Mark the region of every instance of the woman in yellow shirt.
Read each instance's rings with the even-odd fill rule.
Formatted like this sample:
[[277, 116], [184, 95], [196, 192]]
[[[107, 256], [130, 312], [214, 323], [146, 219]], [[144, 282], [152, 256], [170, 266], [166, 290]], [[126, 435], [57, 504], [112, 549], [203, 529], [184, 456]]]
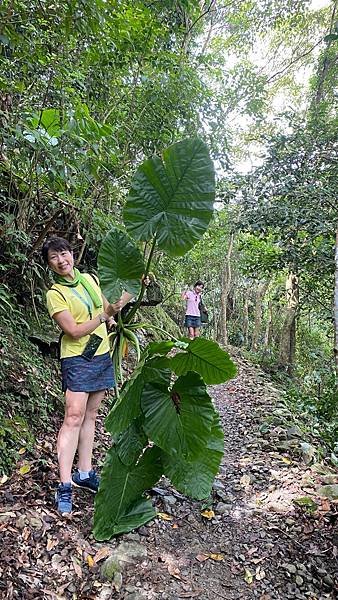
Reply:
[[[114, 378], [109, 349], [106, 324], [132, 297], [125, 292], [117, 303], [111, 305], [102, 294], [98, 281], [92, 275], [80, 273], [74, 266], [73, 252], [68, 241], [63, 238], [52, 237], [45, 242], [42, 249], [43, 258], [53, 272], [55, 282], [47, 293], [47, 305], [50, 316], [54, 319], [62, 331], [61, 344], [61, 357], [62, 387], [65, 394], [65, 411], [64, 420], [58, 435], [57, 450], [60, 475], [60, 482], [56, 494], [56, 504], [60, 513], [70, 513], [72, 509], [72, 484], [96, 493], [99, 485], [99, 480], [96, 471], [92, 469], [92, 454], [97, 413], [105, 394], [105, 390], [114, 386]], [[78, 468], [72, 475], [72, 468], [76, 450], [78, 451]]]

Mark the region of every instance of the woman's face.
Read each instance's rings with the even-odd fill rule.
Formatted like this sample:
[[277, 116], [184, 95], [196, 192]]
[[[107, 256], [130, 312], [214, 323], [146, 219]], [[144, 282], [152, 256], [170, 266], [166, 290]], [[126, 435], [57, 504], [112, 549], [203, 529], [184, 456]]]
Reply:
[[196, 293], [198, 293], [198, 294], [202, 292], [203, 288], [203, 285], [197, 285], [196, 287], [195, 285], [195, 289], [194, 287]]
[[65, 249], [61, 250], [48, 249], [48, 264], [52, 271], [61, 276], [65, 277], [69, 276], [73, 277], [74, 273], [73, 274], [74, 262], [73, 253]]

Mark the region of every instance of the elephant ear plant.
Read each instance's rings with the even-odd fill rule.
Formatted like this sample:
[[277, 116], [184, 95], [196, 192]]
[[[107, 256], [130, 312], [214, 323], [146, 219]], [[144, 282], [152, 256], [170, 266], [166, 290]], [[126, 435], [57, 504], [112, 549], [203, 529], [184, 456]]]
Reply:
[[[136, 333], [137, 327], [152, 328], [151, 324], [135, 323], [134, 319], [143, 297], [144, 287], [141, 280], [149, 271], [155, 247], [173, 257], [185, 254], [204, 234], [212, 217], [215, 192], [215, 178], [213, 165], [206, 146], [200, 139], [192, 138], [175, 144], [164, 151], [162, 159], [156, 156], [144, 162], [138, 169], [133, 180], [124, 211], [125, 230], [113, 229], [102, 242], [98, 262], [103, 291], [110, 301], [115, 301], [124, 289], [135, 295], [136, 301], [124, 318], [120, 316], [111, 340], [116, 377], [122, 385], [118, 398], [106, 419], [106, 427], [114, 441], [106, 457], [102, 472], [100, 488], [95, 498], [94, 533], [97, 540], [104, 540], [140, 526], [154, 517], [156, 513], [146, 493], [165, 474], [178, 490], [197, 499], [206, 498], [209, 494], [223, 454], [223, 434], [218, 414], [207, 391], [207, 385], [221, 383], [235, 376], [237, 370], [229, 357], [215, 342], [202, 338], [191, 341], [185, 338], [176, 339], [162, 331], [169, 340], [150, 343], [141, 354]], [[128, 381], [122, 381], [121, 362], [128, 343], [135, 344], [139, 362]], [[144, 260], [135, 242], [146, 242], [148, 253]]]

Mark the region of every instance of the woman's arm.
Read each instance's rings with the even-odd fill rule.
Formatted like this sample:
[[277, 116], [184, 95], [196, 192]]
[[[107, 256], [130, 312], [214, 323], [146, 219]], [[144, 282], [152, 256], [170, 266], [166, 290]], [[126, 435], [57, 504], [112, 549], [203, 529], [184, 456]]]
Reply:
[[106, 321], [116, 313], [113, 305], [107, 303], [107, 305], [104, 312], [90, 320], [80, 324], [76, 323], [70, 311], [66, 310], [61, 311], [54, 314], [53, 318], [65, 334], [76, 340], [84, 336], [92, 333], [101, 323], [100, 317], [104, 317]]
[[127, 292], [123, 292], [123, 293], [120, 298], [116, 303], [110, 305], [108, 301], [102, 293], [103, 307], [105, 311], [108, 306], [112, 306], [115, 311], [113, 314], [115, 314], [119, 312], [129, 301], [133, 296], [131, 294]]

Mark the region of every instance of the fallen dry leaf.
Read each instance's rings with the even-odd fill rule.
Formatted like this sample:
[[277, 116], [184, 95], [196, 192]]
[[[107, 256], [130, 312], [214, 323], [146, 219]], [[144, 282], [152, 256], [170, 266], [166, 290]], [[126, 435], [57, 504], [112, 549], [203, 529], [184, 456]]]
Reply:
[[324, 512], [329, 512], [331, 509], [330, 501], [327, 499], [321, 499], [321, 503], [320, 510]]
[[265, 560], [265, 557], [260, 557], [262, 558], [255, 558], [251, 559], [250, 563], [251, 562], [256, 565], [260, 563]]
[[81, 567], [74, 557], [72, 557], [73, 567], [76, 574], [79, 578], [82, 578], [82, 571]]
[[176, 578], [177, 579], [181, 579], [180, 572], [179, 568], [172, 564], [168, 564], [167, 568], [170, 575]]
[[24, 464], [24, 465], [20, 467], [19, 471], [20, 475], [24, 475], [28, 473], [29, 473], [30, 469], [31, 468], [29, 464]]
[[256, 580], [260, 581], [261, 580], [265, 577], [265, 573], [263, 569], [262, 571], [260, 567], [257, 567], [255, 574], [255, 576]]
[[246, 583], [251, 584], [253, 581], [253, 575], [250, 571], [249, 569], [245, 568], [244, 577], [244, 581], [245, 579]]
[[0, 480], [0, 485], [2, 485], [8, 481], [8, 477], [7, 475], [3, 475]]
[[250, 485], [251, 481], [251, 479], [249, 475], [245, 474], [240, 478], [240, 483], [242, 486], [242, 487], [246, 488]]
[[156, 516], [163, 520], [168, 521], [169, 521], [173, 520], [173, 516], [170, 515], [166, 513], [160, 512], [159, 511]]
[[58, 545], [59, 542], [60, 541], [55, 539], [49, 538], [47, 542], [47, 546], [46, 547], [47, 551], [51, 551], [52, 549]]
[[201, 554], [203, 553], [199, 554], [195, 557], [199, 562], [203, 562], [209, 559], [209, 555], [205, 554]]
[[223, 561], [225, 556], [219, 553], [210, 553], [209, 556], [212, 560], [217, 561]]
[[90, 568], [94, 566], [95, 563], [91, 555], [87, 555], [86, 560], [87, 563]]
[[225, 556], [219, 553], [200, 553], [195, 557], [199, 562], [203, 562], [209, 559], [216, 561], [223, 561]]
[[93, 558], [94, 563], [97, 563], [102, 560], [108, 557], [111, 553], [111, 549], [108, 547], [102, 547], [95, 555]]
[[213, 510], [209, 509], [210, 510], [205, 510], [201, 512], [201, 516], [209, 520], [210, 520], [215, 517], [215, 514]]
[[27, 541], [29, 538], [31, 534], [31, 530], [27, 527], [24, 527], [22, 534], [22, 537], [24, 541]]

